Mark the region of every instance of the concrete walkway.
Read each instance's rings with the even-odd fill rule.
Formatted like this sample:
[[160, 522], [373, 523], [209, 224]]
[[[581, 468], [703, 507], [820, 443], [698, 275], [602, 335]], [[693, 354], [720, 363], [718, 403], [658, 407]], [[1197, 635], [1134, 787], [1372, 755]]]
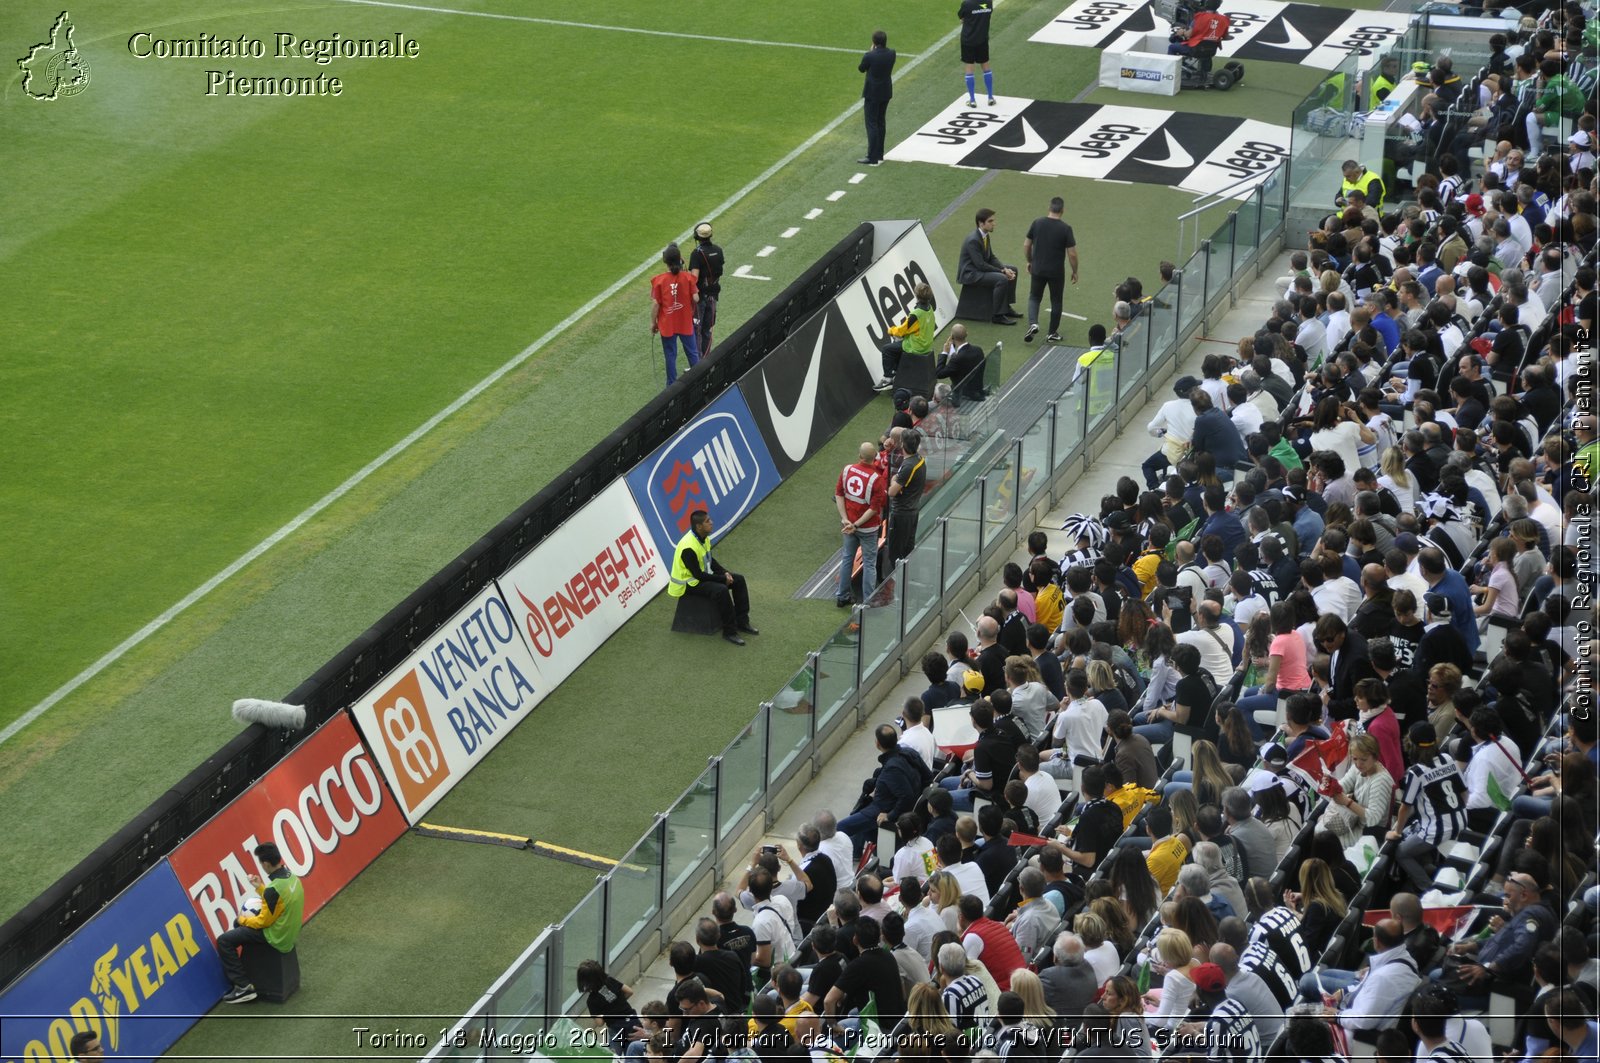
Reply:
[[[903, 678], [869, 716], [867, 722], [827, 763], [790, 808], [780, 815], [763, 843], [783, 843], [794, 853], [796, 831], [820, 810], [828, 807], [841, 819], [848, 813], [863, 780], [876, 768], [876, 751], [871, 732], [878, 724], [895, 720], [907, 697], [919, 695], [928, 685], [919, 671]], [[1142, 427], [1172, 394], [1169, 385], [1159, 387], [1153, 400], [1130, 421], [1131, 425], [1069, 490], [1062, 504], [1046, 516], [1039, 527], [1050, 539], [1049, 555], [1057, 558], [1071, 546], [1059, 528], [1066, 515], [1075, 512], [1097, 512], [1101, 496], [1113, 492], [1117, 480], [1126, 474], [1142, 484], [1141, 462], [1153, 452], [1157, 443]], [[1235, 305], [1181, 364], [1173, 379], [1186, 373], [1198, 376], [1200, 363], [1209, 353], [1236, 354], [1240, 337], [1253, 334], [1271, 314], [1273, 303], [1282, 296], [1271, 281], [1289, 272], [1287, 251], [1274, 263], [1265, 268], [1256, 283], [1239, 295]], [[663, 999], [675, 979], [663, 953], [634, 985], [633, 1005]], [[976, 616], [992, 601], [1002, 587], [998, 577], [963, 606], [968, 616]], [[693, 940], [692, 920], [673, 934], [673, 940]], [[1026, 549], [1019, 548], [1011, 559], [1026, 564]], [[943, 636], [921, 650], [942, 650]], [[709, 914], [709, 895], [698, 914]], [[730, 890], [737, 880], [737, 875], [722, 886]], [[738, 921], [748, 923], [748, 912]]]

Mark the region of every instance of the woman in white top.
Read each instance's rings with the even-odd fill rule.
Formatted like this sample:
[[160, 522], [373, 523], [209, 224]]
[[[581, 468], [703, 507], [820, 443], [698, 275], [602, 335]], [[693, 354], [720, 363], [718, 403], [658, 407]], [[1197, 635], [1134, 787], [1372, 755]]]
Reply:
[[928, 863], [923, 857], [934, 849], [932, 842], [921, 834], [925, 826], [921, 815], [915, 812], [908, 812], [901, 815], [896, 822], [896, 830], [899, 840], [899, 846], [894, 855], [891, 867], [891, 879], [897, 883], [913, 877], [920, 882], [925, 882], [929, 876]]
[[1353, 471], [1361, 466], [1359, 447], [1361, 443], [1374, 444], [1378, 436], [1361, 419], [1357, 412], [1341, 403], [1337, 396], [1327, 395], [1317, 404], [1314, 414], [1310, 442], [1313, 450], [1333, 451], [1341, 457], [1347, 471]]
[[1379, 486], [1390, 490], [1395, 496], [1403, 513], [1415, 512], [1416, 493], [1412, 478], [1406, 468], [1404, 452], [1399, 446], [1393, 446], [1386, 449], [1381, 456], [1380, 463], [1382, 474], [1378, 479]]
[[1150, 1025], [1174, 1028], [1187, 1018], [1195, 992], [1195, 986], [1191, 976], [1197, 963], [1190, 938], [1183, 931], [1169, 927], [1161, 930], [1156, 937], [1153, 970], [1163, 974], [1161, 996], [1155, 1014], [1147, 1018]]
[[1145, 639], [1145, 650], [1151, 662], [1151, 669], [1144, 695], [1135, 709], [1135, 713], [1150, 711], [1172, 701], [1180, 677], [1170, 659], [1176, 641], [1170, 627], [1163, 622], [1150, 627]]
[[1383, 766], [1377, 741], [1369, 734], [1362, 734], [1349, 741], [1349, 755], [1352, 766], [1340, 781], [1340, 790], [1329, 796], [1329, 805], [1322, 817], [1321, 826], [1337, 835], [1345, 848], [1357, 845], [1364, 829], [1387, 824], [1396, 783]]
[[962, 894], [961, 887], [952, 874], [947, 871], [941, 870], [928, 877], [926, 884], [927, 894], [933, 906], [940, 916], [951, 933], [960, 933], [958, 903]]

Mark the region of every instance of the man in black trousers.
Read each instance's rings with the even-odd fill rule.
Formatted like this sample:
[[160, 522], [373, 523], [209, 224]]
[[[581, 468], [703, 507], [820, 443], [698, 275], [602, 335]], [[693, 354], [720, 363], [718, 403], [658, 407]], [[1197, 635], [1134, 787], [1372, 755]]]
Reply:
[[896, 59], [895, 51], [887, 47], [886, 31], [878, 30], [872, 34], [872, 49], [864, 54], [857, 69], [865, 75], [862, 97], [864, 102], [864, 118], [867, 136], [867, 156], [857, 161], [866, 165], [876, 165], [882, 162], [886, 132], [886, 110], [893, 93], [891, 75]]

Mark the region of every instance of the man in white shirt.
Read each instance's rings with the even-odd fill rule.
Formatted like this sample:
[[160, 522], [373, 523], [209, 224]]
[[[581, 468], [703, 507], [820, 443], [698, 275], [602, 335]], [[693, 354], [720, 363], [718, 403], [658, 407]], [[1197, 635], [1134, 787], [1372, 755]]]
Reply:
[[1422, 980], [1407, 946], [1403, 928], [1397, 919], [1388, 918], [1379, 921], [1374, 928], [1374, 953], [1365, 972], [1354, 985], [1335, 994], [1340, 1024], [1349, 1032], [1395, 1028], [1407, 999]]
[[1200, 603], [1195, 613], [1197, 627], [1178, 636], [1176, 643], [1193, 645], [1201, 653], [1201, 666], [1209, 672], [1220, 688], [1230, 682], [1234, 673], [1232, 658], [1233, 630], [1220, 622], [1221, 608], [1217, 602], [1205, 601]]
[[834, 867], [837, 882], [842, 886], [854, 881], [854, 853], [853, 844], [849, 836], [838, 830], [837, 819], [831, 811], [824, 809], [815, 814], [813, 823], [820, 835], [818, 850], [829, 858]]
[[1473, 744], [1466, 769], [1463, 774], [1468, 793], [1466, 804], [1469, 828], [1481, 829], [1477, 824], [1492, 819], [1498, 814], [1499, 808], [1490, 792], [1490, 780], [1507, 801], [1514, 795], [1522, 779], [1521, 765], [1522, 755], [1514, 742], [1503, 734], [1503, 725], [1495, 710], [1487, 706], [1479, 706], [1471, 715], [1468, 725]]
[[1350, 317], [1347, 307], [1346, 297], [1340, 292], [1329, 293], [1327, 302], [1328, 313], [1324, 323], [1326, 335], [1326, 349], [1330, 352], [1336, 351], [1350, 330]]
[[1040, 755], [1038, 749], [1029, 743], [1018, 747], [1017, 756], [1018, 777], [1027, 788], [1028, 796], [1024, 803], [1038, 817], [1041, 824], [1045, 823], [1055, 814], [1062, 801], [1059, 789], [1054, 777], [1040, 770]]
[[[1228, 389], [1231, 408], [1229, 414], [1231, 420], [1240, 433], [1241, 439], [1246, 439], [1252, 434], [1259, 431], [1264, 420], [1264, 415], [1260, 407], [1250, 400], [1247, 387], [1241, 383], [1229, 385]], [[1254, 376], [1253, 372], [1246, 370], [1249, 375]]]
[[1200, 385], [1199, 379], [1187, 374], [1174, 383], [1175, 398], [1164, 403], [1147, 425], [1148, 434], [1161, 439], [1161, 448], [1142, 463], [1147, 488], [1155, 488], [1159, 482], [1161, 472], [1170, 466], [1175, 467], [1186, 453], [1193, 435], [1196, 419], [1196, 413], [1189, 398], [1189, 392]]
[[947, 929], [942, 919], [925, 898], [921, 881], [908, 879], [900, 883], [898, 898], [904, 911], [905, 925], [905, 944], [916, 950], [926, 962], [932, 960], [931, 942], [934, 936]]
[[932, 771], [937, 753], [937, 746], [933, 735], [929, 727], [927, 714], [920, 697], [912, 696], [907, 699], [903, 711], [903, 728], [900, 739], [900, 745], [914, 749]]

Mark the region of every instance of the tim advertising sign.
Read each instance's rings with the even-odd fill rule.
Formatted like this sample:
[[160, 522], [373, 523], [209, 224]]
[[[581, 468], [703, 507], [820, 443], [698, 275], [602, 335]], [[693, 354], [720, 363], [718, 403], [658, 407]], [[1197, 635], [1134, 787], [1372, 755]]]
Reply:
[[[661, 547], [629, 492], [630, 482], [615, 481], [563, 524], [499, 580], [500, 588], [547, 684], [559, 684], [624, 623], [667, 586], [671, 546]], [[751, 456], [728, 439], [738, 426], [730, 427], [707, 412], [682, 432], [644, 467], [666, 463], [655, 479], [662, 485], [661, 503], [711, 509], [710, 499], [730, 500], [758, 475]], [[763, 495], [777, 482], [768, 462]], [[702, 422], [714, 425], [709, 430], [696, 430]]]
[[515, 617], [497, 588], [491, 587], [446, 623], [426, 644], [352, 706], [352, 712], [408, 821], [414, 823], [496, 746], [549, 691], [524, 640]]
[[834, 436], [873, 396], [872, 385], [882, 374], [881, 347], [889, 341], [888, 327], [902, 321], [915, 301], [914, 290], [917, 283], [929, 283], [936, 297], [936, 320], [940, 329], [953, 318], [957, 297], [920, 225], [905, 234], [890, 250], [824, 308], [809, 319], [738, 382], [745, 402], [778, 471], [786, 478]]
[[249, 874], [265, 877], [252, 852], [260, 841], [275, 841], [291, 871], [302, 879], [305, 892], [304, 918], [310, 918], [405, 831], [407, 825], [348, 717], [341, 714], [328, 722], [246, 792], [239, 796], [173, 852], [168, 860], [193, 905], [201, 926], [212, 940], [232, 925], [243, 899], [256, 894], [247, 881]]
[[0, 996], [0, 1056], [9, 1061], [70, 1060], [69, 1042], [78, 1031], [98, 1035], [107, 1058], [158, 1058], [219, 1000], [226, 988], [220, 960], [171, 868], [164, 861], [149, 871]]
[[664, 565], [670, 570], [672, 549], [688, 529], [690, 512], [704, 508], [714, 520], [713, 542], [730, 530], [777, 486], [781, 478], [741, 392], [735, 387], [727, 391], [669, 441], [628, 473], [625, 479]]

